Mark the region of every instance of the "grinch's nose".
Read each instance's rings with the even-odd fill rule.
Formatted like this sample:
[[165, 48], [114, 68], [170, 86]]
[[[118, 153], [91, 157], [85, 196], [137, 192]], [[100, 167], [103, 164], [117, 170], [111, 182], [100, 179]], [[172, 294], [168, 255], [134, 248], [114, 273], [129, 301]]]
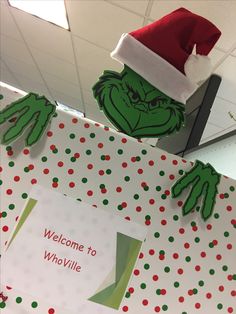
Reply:
[[148, 104], [144, 102], [136, 104], [135, 104], [134, 108], [141, 111], [146, 112], [150, 111], [149, 110]]

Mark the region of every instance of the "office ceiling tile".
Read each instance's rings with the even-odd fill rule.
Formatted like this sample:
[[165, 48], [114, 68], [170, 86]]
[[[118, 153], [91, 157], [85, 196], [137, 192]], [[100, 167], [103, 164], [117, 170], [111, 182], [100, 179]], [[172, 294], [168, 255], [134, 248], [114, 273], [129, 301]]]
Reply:
[[11, 8], [12, 12], [28, 46], [32, 46], [49, 54], [54, 55], [67, 61], [74, 64], [74, 58], [71, 40], [70, 32], [64, 29], [49, 22], [45, 21], [30, 14], [17, 9]]
[[2, 0], [0, 2], [0, 30], [1, 34], [3, 34], [17, 40], [22, 40], [21, 34], [20, 33], [9, 11], [9, 7], [7, 2]]
[[104, 1], [68, 1], [66, 4], [70, 25], [72, 33], [88, 40], [96, 44], [109, 50], [110, 51], [115, 48], [122, 33], [129, 32], [142, 26], [143, 18]]
[[111, 0], [110, 3], [113, 3], [117, 5], [125, 8], [133, 12], [139, 13], [140, 14], [144, 16], [145, 14], [148, 3], [148, 0], [141, 0], [143, 1], [137, 0]]
[[218, 92], [218, 96], [234, 103], [236, 103], [236, 57], [230, 56], [228, 56], [224, 62], [217, 68], [215, 72], [221, 76], [222, 76], [222, 81]]
[[204, 130], [202, 137], [201, 142], [205, 139], [213, 136], [213, 135], [218, 133], [222, 131], [223, 129], [218, 126], [215, 125], [210, 123], [207, 123], [207, 124]]
[[16, 59], [14, 58], [6, 57], [5, 56], [4, 61], [10, 70], [14, 73], [18, 73], [24, 76], [30, 75], [29, 76], [29, 78], [36, 82], [39, 82], [40, 84], [44, 84], [44, 82], [42, 78], [40, 73], [37, 68], [34, 64], [30, 64]]
[[219, 1], [214, 1], [154, 1], [150, 16], [154, 19], [158, 19], [163, 16], [178, 8], [183, 7], [212, 21], [221, 31], [222, 35], [218, 42], [217, 41], [217, 46], [227, 51], [235, 42], [235, 32], [234, 32], [236, 25], [236, 1], [232, 0]]
[[43, 75], [44, 79], [46, 82], [49, 89], [52, 89], [60, 92], [66, 95], [70, 95], [72, 97], [81, 101], [81, 98], [80, 89], [79, 85], [73, 84], [62, 79], [49, 73], [44, 72]]
[[13, 75], [2, 61], [0, 63], [0, 81], [4, 82], [5, 83], [20, 89], [22, 89], [21, 85], [19, 83], [15, 77], [14, 74]]
[[27, 47], [23, 41], [19, 41], [11, 38], [9, 36], [1, 35], [1, 57], [4, 61], [5, 58], [13, 58], [31, 65], [35, 63], [34, 62], [31, 55], [28, 50]]
[[224, 129], [228, 127], [234, 123], [232, 122], [234, 122], [230, 116], [229, 112], [234, 113], [234, 114], [236, 118], [236, 104], [234, 104], [223, 99], [218, 97], [217, 96], [212, 107], [211, 112], [209, 117], [208, 122], [213, 124]]
[[78, 84], [78, 80], [75, 65], [76, 64], [70, 63], [62, 59], [47, 53], [45, 53], [35, 48], [31, 47], [30, 48], [30, 49], [39, 68], [41, 72], [45, 72], [56, 75], [57, 76], [62, 78], [66, 81], [71, 82], [75, 84]]

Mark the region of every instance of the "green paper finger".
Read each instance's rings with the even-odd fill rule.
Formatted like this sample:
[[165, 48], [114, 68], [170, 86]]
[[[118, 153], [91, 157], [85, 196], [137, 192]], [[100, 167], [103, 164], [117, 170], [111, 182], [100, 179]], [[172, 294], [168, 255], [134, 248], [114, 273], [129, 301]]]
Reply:
[[202, 208], [201, 214], [202, 218], [206, 221], [212, 215], [214, 208], [214, 207], [216, 200], [216, 196], [218, 192], [217, 186], [219, 183], [220, 179], [220, 175], [218, 173], [215, 180], [215, 183], [212, 184], [208, 183], [208, 185], [205, 198], [203, 203]]
[[30, 134], [29, 135], [26, 140], [26, 146], [31, 146], [37, 142], [40, 139], [48, 125], [49, 121], [51, 117], [54, 113], [56, 108], [53, 106], [48, 105], [47, 107], [48, 113], [46, 116], [45, 113], [40, 113], [37, 118], [35, 124], [34, 124]]
[[29, 125], [28, 125], [31, 120], [32, 122], [32, 118], [36, 114], [29, 111], [20, 116], [14, 126], [13, 126], [4, 134], [2, 142], [5, 144], [6, 144], [13, 141], [23, 133], [24, 131]]
[[198, 202], [199, 197], [202, 195], [204, 188], [204, 182], [202, 182], [199, 178], [198, 180], [192, 187], [192, 189], [187, 199], [184, 204], [183, 209], [183, 215], [185, 215], [191, 212], [197, 204]]
[[28, 109], [25, 105], [24, 103], [27, 98], [29, 98], [29, 94], [21, 99], [21, 101], [16, 101], [9, 105], [1, 111], [0, 112], [0, 124], [4, 123], [5, 122], [10, 118], [23, 110], [26, 112]]

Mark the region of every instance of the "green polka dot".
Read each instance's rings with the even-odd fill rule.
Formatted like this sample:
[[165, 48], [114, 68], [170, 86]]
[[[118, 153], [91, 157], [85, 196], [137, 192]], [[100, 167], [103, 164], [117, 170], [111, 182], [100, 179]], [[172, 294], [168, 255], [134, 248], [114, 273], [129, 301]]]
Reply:
[[2, 185], [3, 181], [1, 179], [0, 181], [0, 185]]
[[41, 158], [42, 162], [46, 162], [47, 161], [47, 157], [45, 156], [44, 156]]
[[58, 149], [56, 147], [52, 152], [55, 154], [59, 153], [58, 152]]
[[178, 173], [181, 175], [183, 175], [184, 171], [183, 170], [179, 170]]
[[28, 196], [28, 194], [26, 193], [24, 193], [20, 196], [24, 199], [26, 199]]
[[127, 182], [131, 181], [130, 180], [130, 177], [129, 176], [125, 176], [124, 180]]
[[174, 282], [174, 287], [177, 288], [180, 286], [179, 282], [175, 281], [177, 282]]
[[100, 186], [100, 189], [104, 189], [105, 188], [105, 184], [100, 184], [99, 188]]
[[139, 195], [137, 194], [136, 194], [133, 196], [135, 200], [139, 199]]
[[86, 154], [89, 155], [93, 154], [92, 153], [92, 151], [90, 150], [86, 150]]
[[108, 205], [109, 201], [106, 199], [104, 199], [103, 202], [104, 205]]
[[84, 179], [83, 177], [81, 181], [83, 182], [81, 183], [87, 183], [88, 181], [88, 179], [84, 177]]
[[8, 208], [11, 210], [13, 210], [15, 208], [15, 204], [9, 204]]
[[204, 281], [202, 280], [201, 279], [198, 283], [198, 284], [200, 287], [204, 286]]
[[140, 152], [144, 155], [148, 154], [146, 153], [148, 152], [144, 149]]
[[159, 173], [160, 176], [164, 176], [165, 174], [165, 173], [162, 169]]
[[125, 297], [128, 298], [130, 297], [130, 292], [126, 292]]
[[194, 221], [192, 221], [191, 224], [192, 227], [196, 226], [196, 222]]
[[3, 213], [1, 214], [3, 218], [7, 217], [7, 213], [4, 211], [5, 212], [1, 212]]
[[197, 237], [194, 239], [195, 243], [199, 243], [200, 242], [200, 238], [198, 237]]
[[228, 193], [224, 193], [224, 197], [227, 198], [229, 198], [229, 194]]
[[174, 221], [178, 221], [179, 220], [179, 216], [178, 215], [174, 215], [173, 218]]
[[161, 197], [162, 199], [166, 199], [167, 198], [166, 194], [162, 194]]
[[218, 305], [217, 303], [217, 307], [220, 311], [223, 307], [223, 306], [220, 302]]
[[159, 253], [160, 255], [164, 255], [165, 253], [165, 251], [164, 250], [160, 250]]
[[215, 270], [214, 269], [210, 269], [209, 272], [210, 275], [214, 275], [215, 274]]
[[90, 138], [95, 138], [96, 134], [95, 136], [95, 133], [90, 133]]
[[16, 303], [18, 303], [18, 304], [22, 302], [22, 298], [21, 297], [17, 297], [16, 299]]
[[217, 219], [221, 216], [217, 213], [215, 213], [214, 216], [215, 219]]
[[102, 159], [104, 161], [106, 157], [105, 155], [101, 155], [100, 159], [101, 157], [101, 161]]
[[24, 170], [24, 172], [27, 172], [25, 173], [29, 172], [29, 168], [27, 167], [25, 167]]
[[36, 308], [38, 305], [39, 304], [35, 301], [34, 300], [31, 304], [32, 309], [33, 308]]
[[227, 231], [225, 231], [224, 234], [225, 237], [229, 237], [229, 232]]
[[107, 175], [109, 175], [113, 172], [112, 171], [111, 169], [107, 169], [106, 172]]
[[213, 248], [214, 246], [213, 242], [210, 242], [209, 245], [210, 248]]
[[118, 210], [123, 210], [123, 208], [121, 204], [120, 203], [117, 207]]
[[0, 100], [4, 98], [2, 94], [0, 94]]
[[6, 304], [5, 302], [0, 302], [0, 308], [3, 308], [1, 309], [5, 308]]
[[154, 235], [155, 238], [159, 238], [160, 237], [160, 233], [159, 232], [155, 232]]
[[71, 149], [67, 148], [66, 147], [65, 152], [66, 154], [70, 154], [71, 153]]
[[73, 133], [72, 133], [69, 135], [70, 139], [74, 139], [75, 138], [75, 134]]
[[174, 243], [174, 238], [175, 237], [171, 236], [168, 238], [168, 241], [172, 243], [173, 241]]
[[11, 146], [7, 146], [6, 149], [6, 151], [11, 151], [12, 149], [12, 147]]
[[74, 156], [70, 158], [71, 162], [75, 162], [76, 160], [76, 158]]
[[11, 161], [8, 163], [9, 167], [14, 167], [15, 163], [12, 161]]
[[162, 307], [163, 312], [164, 311], [167, 311], [168, 310], [168, 306], [164, 304]]
[[145, 289], [146, 288], [146, 284], [144, 283], [143, 283], [140, 285], [141, 289]]
[[60, 180], [56, 177], [55, 177], [51, 180], [54, 182], [58, 182]]
[[233, 274], [232, 278], [234, 279], [232, 280], [236, 280], [236, 274]]
[[157, 289], [156, 292], [157, 295], [160, 295], [161, 293], [161, 289]]
[[151, 216], [150, 215], [146, 215], [145, 218], [145, 220], [151, 220]]
[[182, 314], [187, 314], [187, 312], [182, 312]]
[[147, 270], [150, 268], [150, 265], [146, 263], [144, 266], [144, 269]]
[[143, 190], [144, 189], [146, 191], [150, 190], [149, 189], [149, 187], [148, 186], [144, 186]]
[[115, 137], [114, 136], [110, 136], [109, 139], [110, 141], [114, 141], [115, 139]]
[[168, 273], [170, 272], [170, 267], [166, 266], [164, 269], [165, 272]]
[[199, 291], [195, 288], [192, 290], [194, 292], [192, 293], [196, 295], [198, 292]]
[[161, 186], [156, 186], [156, 191], [159, 191], [157, 192], [161, 191]]
[[118, 149], [117, 153], [120, 155], [124, 154], [123, 153], [123, 150], [122, 149]]
[[138, 161], [138, 163], [141, 159], [141, 157], [140, 156], [136, 156], [136, 161]]
[[228, 266], [227, 265], [223, 265], [222, 268], [223, 271], [227, 271], [228, 270]]
[[186, 262], [190, 262], [191, 261], [191, 257], [189, 256], [188, 256], [185, 258]]
[[235, 187], [234, 186], [230, 186], [230, 191], [233, 191], [231, 192], [235, 191]]

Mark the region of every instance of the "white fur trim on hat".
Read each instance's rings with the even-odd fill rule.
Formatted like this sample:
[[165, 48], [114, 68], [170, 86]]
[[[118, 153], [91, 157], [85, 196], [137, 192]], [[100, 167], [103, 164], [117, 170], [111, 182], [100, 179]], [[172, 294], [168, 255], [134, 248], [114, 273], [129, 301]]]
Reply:
[[144, 78], [151, 84], [170, 97], [184, 104], [185, 104], [187, 99], [191, 96], [198, 87], [196, 83], [191, 82], [186, 76], [164, 59], [137, 40], [132, 36], [128, 34], [123, 34], [118, 43], [115, 49], [111, 54], [112, 58], [126, 65]]
[[212, 71], [212, 67], [210, 59], [208, 56], [200, 55], [199, 54], [195, 55], [191, 54], [188, 58], [184, 66], [184, 70], [187, 77], [193, 82], [198, 83], [208, 78], [210, 75]]

